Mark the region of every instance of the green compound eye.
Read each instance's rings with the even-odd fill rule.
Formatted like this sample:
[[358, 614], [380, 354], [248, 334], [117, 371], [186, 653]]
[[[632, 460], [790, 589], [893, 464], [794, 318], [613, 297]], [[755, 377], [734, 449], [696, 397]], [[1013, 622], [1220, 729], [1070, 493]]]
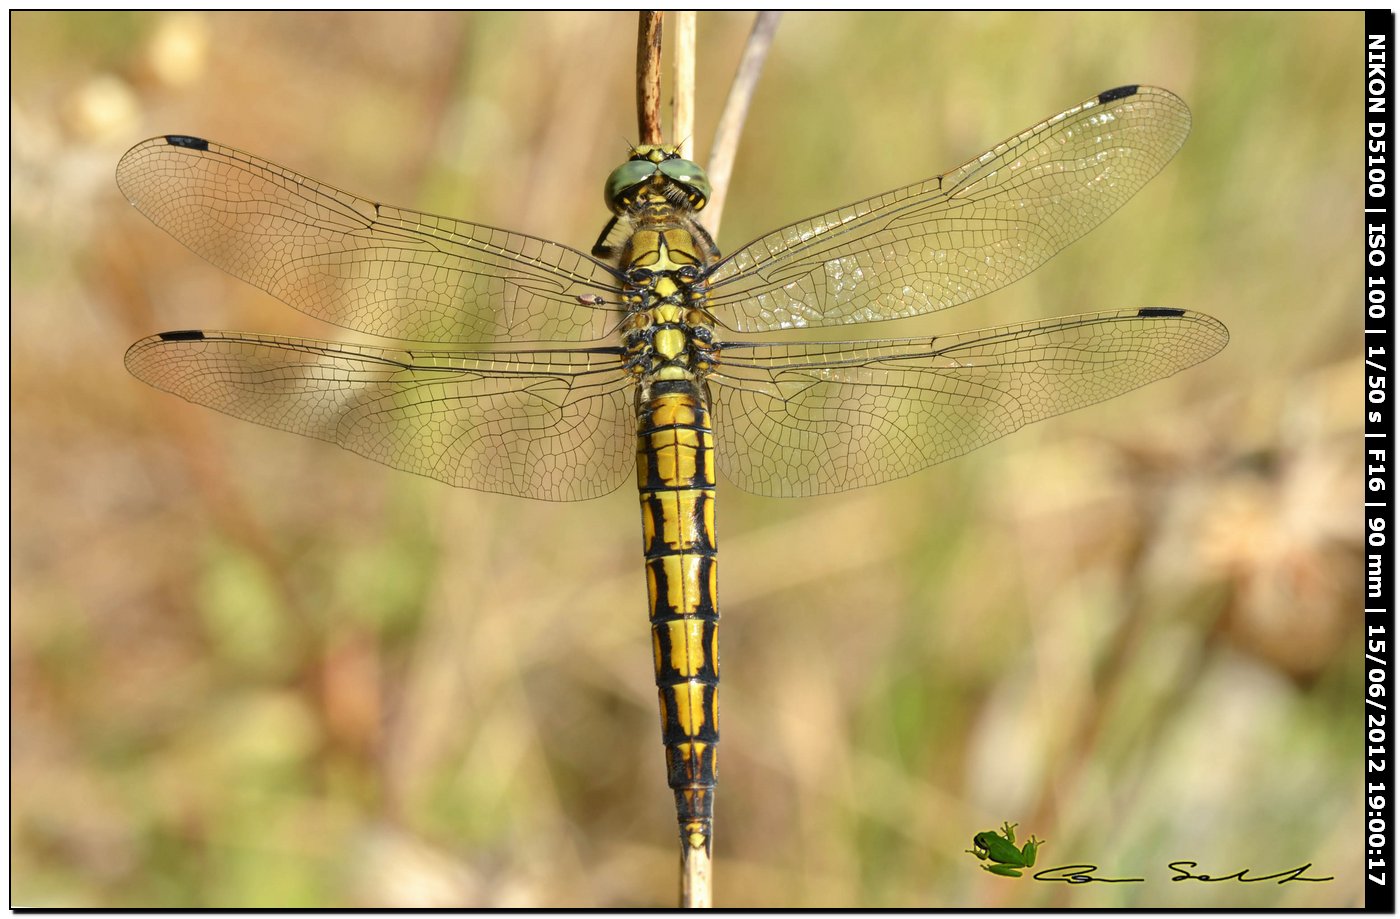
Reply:
[[690, 194], [692, 207], [698, 210], [708, 201], [712, 191], [710, 183], [703, 169], [694, 162], [679, 158], [667, 159], [659, 164], [660, 171], [670, 180], [686, 189]]
[[616, 168], [609, 176], [605, 184], [605, 203], [613, 213], [620, 213], [625, 209], [629, 191], [649, 180], [657, 171], [657, 164], [644, 160], [632, 160]]

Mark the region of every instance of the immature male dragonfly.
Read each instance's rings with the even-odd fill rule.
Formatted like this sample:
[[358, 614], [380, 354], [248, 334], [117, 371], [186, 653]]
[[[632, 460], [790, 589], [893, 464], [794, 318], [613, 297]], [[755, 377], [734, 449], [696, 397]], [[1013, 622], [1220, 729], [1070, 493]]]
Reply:
[[[947, 174], [848, 205], [771, 232], [723, 258], [696, 218], [711, 191], [702, 170], [667, 147], [640, 147], [606, 180], [605, 197], [614, 217], [590, 254], [523, 234], [373, 203], [228, 147], [188, 136], [155, 137], [129, 150], [117, 168], [118, 186], [141, 212], [197, 254], [315, 318], [406, 344], [381, 348], [234, 332], [176, 331], [141, 339], [125, 355], [129, 371], [155, 387], [247, 420], [333, 442], [377, 461], [464, 487], [548, 500], [586, 499], [613, 492], [635, 468], [641, 498], [647, 587], [669, 783], [675, 794], [683, 845], [710, 852], [717, 739], [716, 467], [746, 491], [773, 496], [817, 495], [888, 481], [973, 450], [1024, 425], [1120, 394], [1209, 358], [1228, 342], [1218, 320], [1180, 309], [1148, 308], [1093, 313], [959, 334], [887, 340], [797, 343], [732, 340], [728, 335], [811, 329], [916, 316], [983, 296], [1027, 274], [1118, 209], [1174, 155], [1189, 132], [1190, 112], [1179, 98], [1159, 88], [1127, 86], [1109, 90], [1021, 133]], [[594, 343], [584, 347], [517, 347], [541, 342]]]

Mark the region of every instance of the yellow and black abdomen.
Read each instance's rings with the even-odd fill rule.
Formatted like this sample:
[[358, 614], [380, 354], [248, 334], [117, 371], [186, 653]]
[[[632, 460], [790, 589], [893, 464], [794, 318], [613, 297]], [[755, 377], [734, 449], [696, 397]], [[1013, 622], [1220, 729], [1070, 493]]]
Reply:
[[717, 551], [714, 524], [715, 469], [713, 431], [702, 385], [688, 379], [653, 381], [639, 404], [639, 429], [637, 461], [653, 648], [669, 783], [674, 791], [683, 844], [709, 851], [716, 772], [718, 661]]

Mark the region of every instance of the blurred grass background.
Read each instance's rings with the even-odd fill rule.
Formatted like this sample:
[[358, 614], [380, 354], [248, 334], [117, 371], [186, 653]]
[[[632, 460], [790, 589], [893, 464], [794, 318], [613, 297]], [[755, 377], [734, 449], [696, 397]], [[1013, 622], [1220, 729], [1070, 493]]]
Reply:
[[[867, 329], [879, 338], [1132, 306], [1182, 306], [1216, 315], [1232, 328], [1230, 348], [1207, 364], [1112, 402], [1036, 426], [965, 458], [890, 485], [824, 498], [772, 501], [721, 488], [724, 679], [715, 902], [729, 906], [1355, 906], [1361, 904], [1359, 420], [1361, 14], [1016, 14], [788, 15], [757, 93], [719, 243], [726, 251], [779, 224], [947, 170], [1005, 137], [1106, 88], [1137, 81], [1170, 87], [1193, 107], [1194, 132], [1176, 161], [1106, 225], [1012, 289], [931, 318]], [[600, 186], [633, 135], [634, 14], [12, 13], [12, 902], [85, 907], [664, 906], [675, 903], [675, 828], [657, 728], [634, 493], [565, 506], [452, 490], [311, 441], [235, 421], [143, 387], [122, 369], [125, 346], [153, 330], [196, 327], [344, 337], [205, 264], [131, 211], [112, 182], [117, 157], [144, 136], [180, 132], [215, 138], [367, 196], [589, 247], [605, 219]], [[991, 877], [963, 849], [1006, 819], [1046, 840], [1041, 866], [1086, 862], [1147, 883], [1071, 887]], [[751, 17], [701, 14], [698, 143], [700, 161]], [[1217, 875], [1312, 865], [1323, 884], [1172, 884], [1165, 863], [1179, 858]]]

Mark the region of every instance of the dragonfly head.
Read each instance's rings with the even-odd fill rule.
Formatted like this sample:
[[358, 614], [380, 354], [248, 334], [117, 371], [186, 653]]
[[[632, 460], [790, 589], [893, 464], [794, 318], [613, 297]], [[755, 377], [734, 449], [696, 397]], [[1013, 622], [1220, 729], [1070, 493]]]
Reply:
[[664, 201], [676, 205], [684, 205], [695, 211], [702, 209], [711, 195], [711, 186], [703, 170], [695, 163], [681, 158], [675, 146], [641, 145], [633, 149], [629, 160], [611, 173], [605, 185], [605, 201], [611, 212], [621, 216], [640, 204]]

